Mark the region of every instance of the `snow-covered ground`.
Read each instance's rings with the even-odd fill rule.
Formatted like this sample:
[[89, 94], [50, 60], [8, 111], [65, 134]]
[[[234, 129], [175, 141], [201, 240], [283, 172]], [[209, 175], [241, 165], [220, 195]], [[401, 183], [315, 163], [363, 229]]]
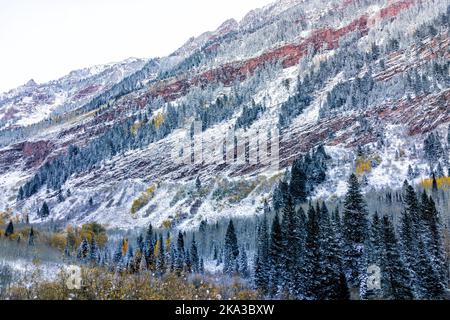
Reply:
[[58, 275], [62, 272], [67, 270], [68, 266], [64, 264], [51, 262], [47, 262], [43, 263], [35, 262], [23, 259], [18, 259], [13, 261], [4, 259], [0, 256], [0, 266], [7, 266], [11, 268], [12, 272], [12, 283], [19, 283], [27, 286], [33, 281], [51, 281], [57, 279]]

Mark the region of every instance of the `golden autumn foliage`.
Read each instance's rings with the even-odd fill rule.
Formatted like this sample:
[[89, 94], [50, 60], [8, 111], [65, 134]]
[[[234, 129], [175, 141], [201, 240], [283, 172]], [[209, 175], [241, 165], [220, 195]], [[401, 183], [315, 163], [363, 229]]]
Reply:
[[128, 239], [123, 239], [122, 242], [122, 256], [125, 256], [128, 250]]
[[[437, 183], [438, 189], [448, 189], [450, 186], [450, 177], [436, 177], [436, 181]], [[427, 178], [429, 179], [423, 179], [421, 182], [421, 186], [427, 189], [428, 189], [432, 188], [433, 180], [432, 178]]]
[[[11, 209], [7, 209], [6, 211], [0, 212], [0, 225], [5, 225], [10, 221], [15, 219], [12, 218], [14, 218], [13, 213]], [[12, 221], [14, 222], [16, 221]]]
[[74, 248], [78, 246], [81, 241], [81, 237], [78, 236], [78, 232], [77, 231], [73, 226], [69, 225], [66, 229], [66, 237], [67, 245], [72, 248]]
[[171, 241], [171, 237], [169, 235], [165, 241], [165, 248], [167, 252], [170, 250]]
[[132, 134], [135, 135], [137, 134], [137, 132], [142, 125], [144, 123], [141, 121], [134, 123], [131, 127], [130, 129]]
[[155, 186], [151, 186], [148, 188], [142, 193], [139, 197], [134, 200], [133, 200], [131, 208], [131, 214], [135, 214], [142, 208], [146, 205], [147, 205], [150, 200], [153, 196], [156, 188]]
[[356, 168], [355, 170], [357, 175], [362, 175], [365, 173], [369, 173], [372, 168], [371, 162], [370, 159], [366, 159], [365, 157], [358, 157], [356, 160]]
[[103, 226], [99, 224], [94, 222], [95, 223], [84, 224], [81, 229], [80, 234], [81, 239], [85, 238], [89, 241], [91, 241], [94, 236], [96, 241], [99, 247], [103, 247], [106, 244], [107, 240], [106, 230]]
[[117, 274], [101, 268], [93, 268], [91, 269], [82, 269], [82, 288], [78, 290], [72, 290], [67, 287], [66, 283], [69, 275], [62, 271], [55, 280], [45, 280], [29, 279], [28, 283], [18, 284], [8, 290], [6, 298], [16, 300], [38, 299], [43, 300], [166, 300], [216, 300], [220, 299], [231, 300], [241, 299], [254, 300], [262, 297], [257, 293], [244, 285], [237, 282], [229, 284], [213, 284], [214, 279], [206, 277], [196, 277], [190, 280], [170, 274], [160, 278], [152, 276], [151, 272], [145, 272], [138, 274]]
[[172, 227], [173, 221], [171, 220], [164, 220], [162, 223], [162, 227], [166, 229], [170, 229]]
[[156, 242], [154, 249], [154, 257], [157, 257], [157, 255], [160, 249], [160, 245], [161, 245], [159, 238]]
[[49, 245], [63, 251], [66, 245], [66, 238], [63, 234], [57, 233], [52, 235], [51, 234], [49, 241], [50, 241]]
[[154, 124], [157, 129], [161, 126], [164, 121], [164, 116], [162, 112], [158, 112], [156, 116], [155, 116], [153, 120]]
[[108, 239], [106, 234], [106, 230], [103, 226], [99, 224], [94, 222], [94, 223], [83, 224], [81, 228], [77, 228], [70, 225], [66, 228], [65, 235], [66, 244], [72, 248], [77, 248], [81, 243], [84, 238], [89, 242], [93, 240], [91, 239], [94, 237], [99, 247], [104, 247]]

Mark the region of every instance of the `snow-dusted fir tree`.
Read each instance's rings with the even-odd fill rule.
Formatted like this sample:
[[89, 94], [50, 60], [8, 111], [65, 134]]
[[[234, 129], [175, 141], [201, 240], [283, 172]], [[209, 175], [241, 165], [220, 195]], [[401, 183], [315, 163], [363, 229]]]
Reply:
[[443, 299], [446, 289], [440, 277], [439, 271], [434, 268], [434, 264], [432, 258], [428, 252], [427, 253], [426, 247], [423, 241], [419, 241], [417, 255], [416, 259], [417, 263], [415, 270], [416, 278], [417, 278], [416, 295], [418, 299]]
[[319, 212], [319, 252], [319, 273], [317, 298], [321, 300], [330, 300], [341, 299], [342, 290], [342, 286], [347, 284], [339, 282], [342, 280], [341, 276], [343, 273], [343, 260], [342, 260], [340, 244], [332, 226], [328, 209], [324, 203], [315, 210]]
[[444, 154], [442, 144], [439, 135], [433, 132], [431, 132], [424, 141], [424, 145], [423, 149], [425, 157], [429, 162], [431, 164], [435, 164], [443, 155]]
[[89, 244], [86, 238], [83, 238], [79, 247], [77, 255], [77, 258], [85, 262], [86, 260], [89, 256]]
[[299, 159], [294, 161], [291, 172], [291, 178], [289, 186], [289, 190], [294, 202], [299, 203], [305, 202], [308, 196], [306, 187], [307, 181], [307, 176], [303, 167], [303, 162]]
[[406, 300], [414, 298], [412, 286], [411, 274], [404, 262], [396, 237], [393, 224], [391, 220], [388, 216], [383, 216], [381, 223], [381, 258], [380, 262], [381, 274], [381, 285], [382, 297], [376, 297], [379, 298], [401, 300]]
[[307, 223], [307, 234], [305, 242], [305, 261], [304, 270], [305, 274], [304, 287], [304, 296], [309, 299], [317, 299], [320, 293], [320, 279], [321, 273], [320, 269], [321, 265], [320, 256], [320, 248], [319, 237], [321, 236], [320, 231], [320, 214], [310, 203], [307, 215], [308, 218]]
[[195, 239], [195, 235], [192, 240], [190, 252], [190, 258], [192, 265], [192, 269], [194, 273], [199, 273], [199, 269], [200, 265], [197, 245]]
[[34, 243], [35, 237], [35, 235], [33, 227], [31, 227], [29, 232], [28, 241], [28, 245], [30, 246], [34, 246], [35, 242]]
[[135, 250], [131, 244], [129, 244], [128, 247], [128, 249], [123, 259], [124, 266], [126, 266], [126, 270], [129, 272], [133, 272], [134, 268], [135, 268], [134, 263]]
[[292, 296], [297, 296], [299, 292], [296, 292], [296, 280], [299, 275], [301, 260], [304, 244], [303, 242], [305, 238], [304, 234], [305, 228], [304, 213], [302, 217], [302, 212], [295, 212], [294, 204], [291, 195], [288, 194], [286, 198], [286, 202], [282, 211], [282, 217], [281, 228], [283, 236], [282, 243], [283, 248], [282, 251], [282, 264], [283, 268], [282, 273], [282, 282], [281, 284], [285, 293], [288, 293]]
[[243, 247], [238, 251], [240, 252], [239, 257], [239, 272], [240, 274], [244, 279], [249, 277], [250, 273], [249, 271], [248, 260], [246, 251]]
[[267, 213], [265, 212], [261, 221], [258, 226], [257, 241], [256, 245], [257, 247], [255, 258], [254, 269], [254, 281], [256, 289], [260, 290], [263, 294], [267, 294], [269, 288], [270, 278], [269, 243], [269, 237], [267, 217]]
[[282, 274], [283, 268], [283, 251], [282, 253], [283, 247], [282, 232], [279, 219], [278, 214], [276, 214], [273, 221], [271, 231], [269, 247], [269, 260], [270, 268], [269, 272], [270, 280], [269, 289], [269, 293], [273, 296], [277, 295], [279, 291], [279, 286], [281, 285], [283, 278]]
[[200, 259], [199, 270], [200, 274], [204, 274], [205, 272], [204, 262], [203, 258]]
[[148, 269], [147, 264], [147, 260], [145, 254], [142, 254], [140, 261], [139, 268], [139, 272], [142, 273], [147, 271]]
[[286, 195], [289, 194], [289, 186], [288, 182], [283, 180], [280, 180], [278, 184], [275, 188], [273, 194], [272, 200], [273, 204], [273, 208], [276, 212], [280, 212], [280, 210], [284, 207], [285, 199]]
[[4, 233], [5, 237], [8, 237], [14, 234], [14, 226], [12, 220], [10, 220], [6, 228]]
[[441, 178], [445, 176], [444, 170], [440, 161], [439, 161], [437, 166], [436, 169], [436, 177]]
[[237, 260], [239, 253], [239, 248], [236, 234], [233, 222], [234, 221], [230, 220], [227, 228], [225, 237], [224, 246], [224, 265], [223, 272], [226, 274], [231, 275], [237, 271], [235, 266], [238, 266], [238, 260]]
[[162, 234], [159, 235], [158, 244], [158, 250], [156, 254], [156, 271], [161, 275], [165, 273], [166, 271], [166, 265], [165, 246]]
[[39, 215], [41, 218], [45, 218], [49, 216], [50, 215], [50, 211], [47, 203], [44, 200], [41, 210], [39, 211]]
[[410, 270], [412, 274], [413, 285], [417, 288], [417, 279], [415, 274], [417, 263], [416, 259], [417, 255], [418, 245], [420, 241], [420, 234], [419, 230], [420, 226], [420, 208], [416, 193], [412, 186], [405, 182], [404, 187], [404, 195], [403, 199], [405, 208], [402, 213], [400, 221], [400, 236], [402, 251], [405, 258], [406, 265]]
[[[382, 257], [383, 251], [383, 235], [382, 222], [377, 211], [372, 217], [371, 225], [370, 223], [369, 238], [367, 252], [368, 265], [374, 265], [381, 268]], [[381, 289], [375, 288], [369, 288], [366, 293], [366, 299], [382, 298], [382, 294]]]
[[448, 262], [446, 258], [445, 249], [443, 243], [443, 231], [439, 213], [436, 208], [436, 205], [432, 197], [428, 197], [424, 190], [422, 194], [421, 207], [424, 227], [425, 227], [423, 238], [424, 238], [425, 245], [430, 256], [431, 262], [433, 267], [438, 273], [443, 286], [447, 288], [449, 280]]
[[119, 241], [119, 242], [114, 252], [113, 257], [113, 262], [115, 265], [119, 265], [122, 260], [123, 256], [122, 249], [122, 241]]
[[361, 279], [365, 270], [365, 247], [368, 236], [368, 214], [365, 201], [361, 191], [359, 183], [355, 174], [352, 174], [348, 181], [348, 190], [345, 196], [344, 204], [343, 219], [344, 259], [346, 273], [350, 288], [358, 288], [361, 284]]
[[180, 230], [178, 234], [176, 252], [174, 268], [175, 268], [175, 272], [179, 275], [180, 275], [184, 268], [185, 255], [184, 246], [184, 239], [183, 235]]
[[89, 253], [89, 259], [92, 264], [94, 264], [98, 263], [99, 259], [99, 249], [97, 245], [97, 243], [95, 239], [95, 236], [92, 236]]

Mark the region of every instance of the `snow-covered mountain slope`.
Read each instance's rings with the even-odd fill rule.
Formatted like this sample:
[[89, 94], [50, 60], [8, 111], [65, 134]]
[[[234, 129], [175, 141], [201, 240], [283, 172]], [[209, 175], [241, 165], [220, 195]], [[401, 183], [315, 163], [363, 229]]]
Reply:
[[84, 69], [73, 71], [60, 79], [43, 84], [38, 84], [32, 79], [24, 85], [5, 93], [0, 96], [0, 129], [30, 125], [60, 114], [73, 110], [89, 101], [94, 97], [104, 91], [109, 89], [114, 85], [143, 67], [146, 61], [141, 59], [131, 58], [121, 62], [100, 65]]
[[[322, 144], [330, 158], [326, 162], [326, 177], [309, 195], [314, 198], [337, 198], [345, 192], [345, 180], [351, 172], [357, 172], [366, 189], [400, 188], [406, 177], [418, 184], [440, 166], [448, 170], [448, 125], [450, 121], [449, 27], [450, 5], [449, 0], [372, 0], [368, 1], [283, 0], [251, 12], [240, 22], [229, 20], [216, 30], [191, 40], [168, 57], [136, 63], [133, 75], [121, 80], [98, 95], [87, 96], [75, 109], [63, 109], [53, 121], [42, 121], [25, 128], [0, 130], [0, 140], [4, 146], [0, 151], [0, 209], [10, 208], [15, 214], [29, 214], [32, 222], [49, 221], [80, 224], [91, 221], [101, 222], [110, 227], [127, 228], [153, 223], [157, 226], [191, 228], [206, 219], [211, 222], [224, 217], [259, 214], [265, 200], [270, 200], [274, 186], [294, 161]], [[193, 135], [199, 149], [190, 150], [192, 120], [201, 121], [202, 135]], [[37, 213], [45, 201], [50, 206], [50, 215], [45, 217]], [[269, 139], [271, 161], [261, 160]], [[67, 79], [66, 96], [75, 89]], [[199, 162], [191, 163], [191, 153], [201, 156]], [[278, 148], [273, 149], [278, 128], [280, 132]], [[424, 149], [424, 141], [432, 132], [434, 137]], [[188, 163], [179, 161], [181, 153]], [[249, 160], [256, 154], [255, 162]]]

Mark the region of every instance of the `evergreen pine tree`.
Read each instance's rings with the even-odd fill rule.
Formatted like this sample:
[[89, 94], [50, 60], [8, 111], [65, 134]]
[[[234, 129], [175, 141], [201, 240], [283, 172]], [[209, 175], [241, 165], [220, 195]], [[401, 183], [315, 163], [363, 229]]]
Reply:
[[368, 260], [369, 264], [375, 264], [379, 266], [381, 262], [383, 245], [382, 240], [382, 224], [378, 212], [374, 212], [376, 213], [372, 216], [372, 221], [370, 227], [369, 237]]
[[282, 233], [278, 215], [275, 215], [272, 225], [270, 240], [269, 249], [269, 261], [270, 267], [269, 274], [270, 278], [269, 291], [272, 296], [277, 295], [281, 283], [283, 279], [281, 273], [283, 269], [282, 264], [282, 256], [283, 244]]
[[257, 242], [257, 250], [255, 258], [254, 271], [254, 277], [255, 287], [261, 291], [264, 295], [268, 293], [270, 278], [269, 274], [270, 270], [269, 253], [269, 235], [267, 225], [267, 216], [265, 213], [262, 220], [258, 227]]
[[249, 273], [248, 261], [246, 252], [247, 251], [242, 248], [240, 249], [239, 260], [239, 269], [240, 273], [243, 278], [248, 278], [250, 274]]
[[390, 219], [386, 215], [382, 219], [382, 258], [380, 262], [381, 276], [381, 287], [384, 299], [404, 300], [413, 299], [412, 285], [409, 271], [403, 261], [397, 241], [393, 225]]
[[89, 259], [91, 263], [95, 264], [98, 262], [99, 258], [99, 251], [94, 235], [91, 240], [90, 248], [89, 253]]
[[441, 162], [438, 162], [438, 164], [436, 170], [436, 176], [439, 178], [441, 178], [445, 176], [443, 166], [442, 168]]
[[432, 191], [434, 194], [437, 193], [438, 189], [438, 186], [435, 173], [433, 173], [432, 176]]
[[17, 200], [22, 200], [24, 198], [24, 194], [22, 186], [20, 186], [18, 193]]
[[184, 262], [185, 268], [185, 272], [187, 273], [191, 273], [192, 271], [192, 264], [190, 259], [191, 255], [190, 254], [190, 250], [188, 249], [186, 249], [185, 256], [185, 264]]
[[348, 190], [346, 194], [344, 203], [343, 222], [344, 256], [344, 260], [348, 283], [351, 288], [358, 288], [361, 284], [362, 273], [365, 272], [364, 267], [364, 261], [365, 253], [364, 247], [369, 234], [367, 234], [368, 226], [367, 213], [365, 201], [362, 195], [356, 175], [352, 174], [349, 179], [348, 184]]
[[320, 245], [319, 240], [320, 236], [320, 214], [310, 203], [307, 214], [308, 218], [307, 223], [307, 234], [305, 246], [306, 251], [305, 254], [306, 261], [305, 262], [305, 290], [304, 294], [309, 299], [318, 299], [321, 290], [320, 283], [321, 270], [320, 269]]
[[144, 253], [142, 251], [142, 255], [140, 261], [139, 268], [139, 272], [142, 273], [148, 270], [147, 265], [147, 263], [146, 258]]
[[408, 168], [407, 176], [410, 181], [414, 180], [416, 176], [415, 173], [415, 172], [411, 165], [409, 165]]
[[301, 159], [297, 159], [299, 160], [294, 161], [292, 168], [291, 174], [291, 178], [289, 186], [290, 193], [293, 199], [297, 203], [301, 203], [306, 201], [307, 197], [307, 191], [306, 187], [307, 181], [307, 176], [303, 168], [303, 164]]
[[169, 268], [170, 272], [174, 272], [175, 271], [176, 255], [176, 250], [174, 245], [172, 244], [170, 245], [170, 249], [169, 256], [170, 264]]
[[184, 241], [183, 234], [179, 231], [177, 242], [176, 255], [174, 268], [175, 266], [175, 272], [179, 275], [180, 275], [184, 268], [184, 259], [185, 261], [184, 253], [185, 255], [184, 248]]
[[49, 216], [50, 212], [49, 208], [46, 202], [44, 200], [44, 202], [40, 211], [39, 210], [39, 214], [41, 218], [45, 218]]
[[71, 257], [70, 249], [68, 245], [66, 244], [65, 248], [64, 249], [64, 256], [68, 258]]
[[443, 236], [442, 227], [438, 211], [437, 211], [435, 203], [431, 196], [429, 198], [424, 190], [422, 196], [421, 207], [425, 230], [423, 238], [433, 266], [433, 269], [437, 271], [444, 287], [448, 287], [449, 276], [448, 271], [448, 264], [443, 243]]
[[405, 208], [402, 214], [400, 224], [400, 235], [402, 250], [405, 260], [406, 265], [410, 270], [414, 286], [417, 287], [416, 274], [415, 274], [417, 263], [416, 258], [418, 247], [418, 243], [420, 235], [419, 228], [421, 227], [420, 214], [420, 209], [418, 199], [413, 187], [406, 183], [404, 190], [404, 204]]
[[281, 230], [283, 235], [282, 250], [281, 249], [282, 282], [283, 291], [292, 295], [294, 294], [295, 286], [295, 281], [297, 274], [297, 267], [300, 260], [299, 256], [301, 253], [300, 241], [297, 234], [300, 230], [296, 230], [300, 227], [296, 224], [297, 220], [292, 197], [287, 195], [285, 204], [282, 210], [283, 216], [282, 215]]
[[142, 234], [140, 234], [138, 235], [136, 240], [138, 248], [141, 250], [142, 253], [144, 250], [144, 238]]
[[289, 195], [289, 186], [287, 182], [283, 180], [280, 180], [278, 184], [273, 193], [272, 201], [273, 203], [273, 209], [277, 212], [279, 212], [284, 206], [285, 198], [288, 193]]
[[[368, 256], [368, 265], [374, 265], [379, 267], [381, 266], [383, 250], [383, 234], [382, 223], [377, 212], [376, 211], [372, 218], [369, 233]], [[381, 288], [375, 288], [373, 289], [369, 289], [367, 290], [365, 298], [369, 299], [376, 298], [381, 298], [382, 295]]]
[[156, 268], [157, 272], [161, 275], [165, 273], [166, 271], [166, 267], [165, 248], [162, 234], [160, 234], [158, 242], [159, 242], [157, 255], [156, 260]]
[[204, 262], [203, 258], [200, 259], [200, 263], [199, 270], [200, 274], [204, 274], [205, 273]]
[[197, 177], [195, 181], [195, 185], [197, 190], [200, 190], [201, 188], [201, 183], [200, 176], [197, 176]]
[[349, 288], [348, 286], [346, 277], [343, 271], [341, 271], [339, 275], [338, 287], [336, 299], [334, 300], [339, 300], [341, 301], [346, 300], [350, 300], [350, 295]]
[[343, 271], [343, 263], [341, 255], [341, 250], [338, 239], [335, 233], [331, 223], [329, 212], [324, 202], [319, 210], [319, 235], [318, 239], [319, 243], [319, 269], [320, 277], [319, 275], [318, 299], [323, 300], [335, 300], [340, 298], [342, 287], [340, 276]]
[[135, 252], [133, 246], [130, 244], [129, 243], [127, 251], [123, 260], [124, 268], [124, 269], [130, 273], [132, 273], [135, 271], [136, 267], [134, 264], [134, 260]]
[[434, 269], [432, 260], [429, 253], [427, 252], [423, 241], [419, 241], [418, 247], [417, 258], [417, 262], [416, 273], [418, 281], [418, 287], [417, 294], [419, 299], [429, 300], [434, 299], [442, 299], [444, 295], [446, 289], [443, 284], [439, 274], [438, 270]]
[[14, 235], [14, 226], [12, 220], [10, 220], [5, 230], [5, 234], [4, 232], [5, 237], [8, 237], [12, 235], [13, 233]]
[[78, 252], [78, 258], [83, 261], [87, 261], [86, 260], [89, 256], [89, 244], [86, 238], [83, 238], [83, 239], [80, 245]]
[[35, 236], [34, 231], [32, 226], [30, 229], [28, 241], [28, 245], [30, 246], [34, 246], [34, 242], [35, 244], [34, 240]]
[[237, 258], [239, 254], [239, 249], [237, 239], [233, 222], [230, 219], [227, 229], [225, 237], [224, 248], [224, 264], [223, 273], [230, 275], [237, 271], [236, 268], [238, 262]]
[[199, 260], [198, 251], [195, 239], [195, 237], [194, 236], [191, 245], [190, 254], [190, 258], [192, 266], [192, 269], [194, 273], [199, 273]]
[[121, 262], [123, 257], [122, 254], [122, 242], [124, 241], [119, 241], [118, 245], [115, 251], [114, 250], [113, 258], [113, 262], [117, 267]]

